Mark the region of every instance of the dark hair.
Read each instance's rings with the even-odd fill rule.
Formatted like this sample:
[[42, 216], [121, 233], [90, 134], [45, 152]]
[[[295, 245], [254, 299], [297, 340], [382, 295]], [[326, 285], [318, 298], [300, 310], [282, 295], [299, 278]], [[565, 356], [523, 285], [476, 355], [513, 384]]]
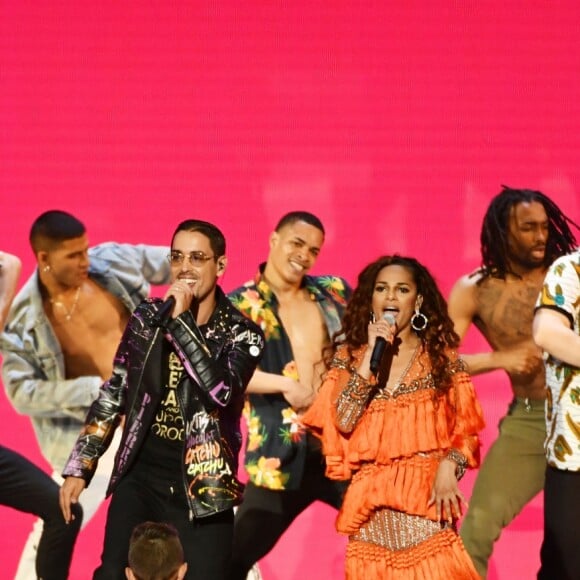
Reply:
[[199, 232], [209, 239], [211, 248], [215, 255], [216, 260], [220, 257], [225, 255], [226, 251], [226, 241], [222, 232], [214, 225], [206, 221], [193, 219], [189, 219], [182, 222], [178, 225], [172, 237], [171, 246], [172, 248], [176, 234], [182, 231], [193, 232]]
[[446, 391], [449, 387], [449, 359], [446, 352], [447, 348], [457, 348], [460, 341], [459, 336], [455, 333], [453, 323], [448, 314], [446, 302], [429, 270], [412, 257], [406, 257], [394, 254], [383, 256], [366, 266], [358, 276], [358, 283], [348, 304], [344, 315], [342, 328], [334, 339], [335, 347], [339, 343], [347, 343], [350, 354], [355, 349], [367, 343], [369, 317], [372, 307], [372, 298], [377, 278], [381, 270], [387, 266], [398, 265], [410, 272], [417, 287], [417, 293], [423, 297], [421, 311], [429, 320], [426, 328], [418, 334], [431, 360], [432, 366], [431, 373], [437, 390]]
[[175, 577], [180, 567], [184, 562], [184, 554], [177, 530], [171, 524], [152, 522], [144, 522], [134, 527], [130, 540], [128, 558], [129, 567], [138, 580], [170, 580]]
[[274, 231], [279, 232], [284, 227], [295, 223], [301, 221], [313, 226], [320, 230], [324, 235], [325, 233], [324, 226], [318, 217], [306, 211], [293, 211], [284, 215], [278, 222]]
[[46, 250], [63, 241], [80, 237], [86, 233], [86, 229], [83, 223], [69, 213], [59, 210], [49, 210], [40, 215], [34, 222], [30, 230], [29, 239], [32, 248], [35, 253], [41, 250]]
[[528, 189], [514, 189], [504, 185], [500, 193], [493, 198], [484, 217], [481, 234], [482, 273], [484, 278], [490, 276], [505, 278], [506, 274], [511, 273], [508, 257], [508, 242], [509, 220], [511, 209], [518, 204], [536, 202], [541, 203], [549, 220], [548, 229], [548, 236], [543, 264], [546, 268], [557, 258], [574, 250], [576, 246], [576, 239], [570, 228], [569, 223], [578, 229], [580, 227], [563, 213], [556, 204], [542, 192]]

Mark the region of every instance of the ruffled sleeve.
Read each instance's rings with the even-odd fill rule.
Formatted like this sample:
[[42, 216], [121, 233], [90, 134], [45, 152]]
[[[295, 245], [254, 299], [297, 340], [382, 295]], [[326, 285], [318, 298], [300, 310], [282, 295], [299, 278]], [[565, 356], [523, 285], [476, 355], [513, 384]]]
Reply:
[[452, 449], [456, 450], [466, 458], [467, 464], [471, 467], [478, 467], [480, 462], [480, 454], [478, 433], [485, 427], [482, 408], [476, 396], [474, 387], [469, 374], [465, 371], [463, 363], [458, 359], [456, 353], [452, 352], [450, 356], [454, 370], [451, 375], [452, 385], [448, 393], [449, 403], [447, 407], [447, 418], [450, 429], [450, 445]]
[[332, 479], [341, 480], [351, 479], [352, 474], [351, 470], [345, 459], [347, 454], [349, 434], [342, 433], [337, 426], [337, 417], [336, 413], [337, 401], [351, 376], [348, 366], [349, 357], [346, 347], [340, 346], [337, 351], [326, 377], [312, 405], [302, 417], [301, 422], [316, 436], [321, 440], [322, 450], [326, 460], [326, 476]]

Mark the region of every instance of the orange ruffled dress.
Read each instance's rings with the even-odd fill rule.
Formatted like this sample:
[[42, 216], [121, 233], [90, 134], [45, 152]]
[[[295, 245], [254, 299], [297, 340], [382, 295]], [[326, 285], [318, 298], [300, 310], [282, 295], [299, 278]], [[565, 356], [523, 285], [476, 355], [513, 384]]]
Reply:
[[351, 361], [345, 346], [340, 346], [327, 376], [315, 401], [302, 420], [321, 440], [329, 479], [351, 480], [336, 522], [337, 531], [349, 536], [346, 559], [346, 578], [353, 580], [389, 579], [398, 580], [447, 580], [480, 579], [454, 527], [437, 521], [435, 505], [427, 505], [440, 460], [452, 450], [462, 455], [468, 467], [476, 467], [479, 463], [479, 440], [477, 434], [484, 426], [482, 411], [469, 376], [454, 351], [447, 352], [450, 359], [451, 388], [444, 394], [437, 394], [430, 373], [431, 364], [428, 354], [420, 346], [405, 374], [390, 394], [375, 388], [370, 402], [349, 434], [338, 429], [337, 400], [347, 391], [366, 348], [355, 350]]

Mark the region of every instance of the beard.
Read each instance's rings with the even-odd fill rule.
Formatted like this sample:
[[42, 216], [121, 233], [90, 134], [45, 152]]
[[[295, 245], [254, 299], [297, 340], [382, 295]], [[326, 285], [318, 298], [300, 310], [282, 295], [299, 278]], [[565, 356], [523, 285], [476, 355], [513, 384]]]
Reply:
[[545, 250], [541, 255], [534, 255], [532, 252], [534, 251], [522, 252], [510, 255], [510, 258], [512, 262], [528, 270], [534, 269], [545, 266], [546, 256]]

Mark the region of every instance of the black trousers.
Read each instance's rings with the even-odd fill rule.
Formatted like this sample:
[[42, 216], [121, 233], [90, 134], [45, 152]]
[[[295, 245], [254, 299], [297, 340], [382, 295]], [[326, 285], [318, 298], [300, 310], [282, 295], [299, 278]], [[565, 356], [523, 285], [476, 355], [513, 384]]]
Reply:
[[546, 470], [546, 475], [544, 493], [544, 537], [540, 553], [541, 561], [541, 566], [537, 576], [538, 580], [578, 580], [580, 576], [580, 549], [575, 531], [580, 520], [580, 472], [565, 471], [548, 466]]
[[164, 522], [173, 524], [178, 532], [183, 546], [185, 559], [188, 564], [187, 580], [225, 580], [229, 571], [233, 533], [233, 509], [203, 518], [190, 520], [188, 507], [182, 483], [155, 481], [147, 471], [134, 470], [122, 479], [112, 496], [107, 515], [104, 544], [100, 566], [95, 572], [93, 578], [97, 580], [125, 580], [129, 542], [133, 528], [138, 524], [147, 521]]
[[19, 454], [0, 445], [0, 503], [20, 511], [32, 514], [44, 519], [43, 532], [37, 549], [36, 564], [36, 575], [44, 580], [67, 580], [74, 546], [82, 521], [82, 509], [78, 503], [72, 508], [75, 519], [67, 525], [59, 507], [59, 486], [46, 473]]
[[319, 500], [337, 509], [341, 506], [347, 483], [330, 480], [324, 476], [325, 467], [321, 453], [310, 450], [307, 458], [304, 476], [299, 490], [271, 490], [248, 483], [244, 493], [244, 499], [235, 516], [231, 580], [244, 580], [252, 566], [270, 551], [297, 516], [315, 501]]

